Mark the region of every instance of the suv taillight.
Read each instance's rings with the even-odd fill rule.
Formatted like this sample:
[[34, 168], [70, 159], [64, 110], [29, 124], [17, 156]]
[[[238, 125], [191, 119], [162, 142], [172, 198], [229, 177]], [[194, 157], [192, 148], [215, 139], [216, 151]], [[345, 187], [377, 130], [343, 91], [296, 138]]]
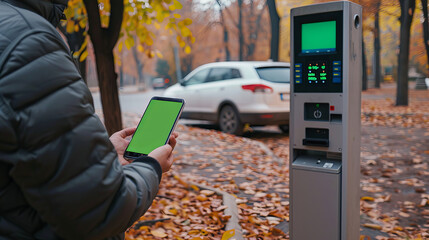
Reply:
[[263, 92], [272, 93], [273, 91], [274, 90], [270, 87], [266, 85], [262, 84], [250, 84], [248, 85], [242, 85], [242, 89], [247, 90], [249, 90], [253, 92], [253, 93], [258, 92]]

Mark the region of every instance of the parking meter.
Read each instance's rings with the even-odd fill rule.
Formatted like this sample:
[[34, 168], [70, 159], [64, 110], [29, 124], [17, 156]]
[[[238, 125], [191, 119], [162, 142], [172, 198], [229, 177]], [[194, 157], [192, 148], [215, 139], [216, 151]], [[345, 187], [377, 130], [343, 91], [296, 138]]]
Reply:
[[292, 240], [307, 240], [311, 239], [332, 240], [354, 240], [359, 238], [360, 146], [360, 121], [362, 66], [362, 41], [361, 6], [350, 2], [330, 2], [291, 9], [291, 75], [290, 152], [290, 236]]

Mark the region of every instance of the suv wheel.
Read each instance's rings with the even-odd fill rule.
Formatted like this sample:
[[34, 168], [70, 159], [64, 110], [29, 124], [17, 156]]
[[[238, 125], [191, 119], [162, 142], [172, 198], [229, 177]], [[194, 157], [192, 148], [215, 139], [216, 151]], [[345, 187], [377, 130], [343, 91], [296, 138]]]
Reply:
[[241, 135], [243, 132], [243, 125], [239, 119], [238, 113], [237, 112], [232, 106], [228, 105], [227, 105], [223, 107], [222, 108], [219, 115], [219, 122], [221, 131], [237, 135]]

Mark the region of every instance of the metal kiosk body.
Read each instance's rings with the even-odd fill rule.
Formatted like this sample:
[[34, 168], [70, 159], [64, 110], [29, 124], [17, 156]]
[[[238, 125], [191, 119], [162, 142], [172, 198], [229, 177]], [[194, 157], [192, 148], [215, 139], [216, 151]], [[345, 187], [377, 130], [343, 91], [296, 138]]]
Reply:
[[292, 72], [290, 134], [290, 186], [291, 190], [290, 221], [290, 236], [292, 240], [355, 240], [359, 239], [360, 147], [360, 122], [362, 66], [362, 43], [361, 6], [350, 2], [340, 1], [299, 7], [291, 10], [291, 60]]

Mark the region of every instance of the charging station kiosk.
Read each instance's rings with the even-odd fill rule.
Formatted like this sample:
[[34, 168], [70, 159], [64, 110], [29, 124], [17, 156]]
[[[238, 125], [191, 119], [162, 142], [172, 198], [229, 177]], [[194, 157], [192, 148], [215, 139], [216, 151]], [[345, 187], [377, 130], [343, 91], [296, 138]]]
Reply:
[[360, 128], [362, 69], [362, 41], [361, 6], [353, 3], [340, 1], [318, 4], [291, 9], [291, 83], [290, 142], [290, 236], [292, 240], [355, 240], [359, 239], [360, 219], [359, 199], [360, 187]]

